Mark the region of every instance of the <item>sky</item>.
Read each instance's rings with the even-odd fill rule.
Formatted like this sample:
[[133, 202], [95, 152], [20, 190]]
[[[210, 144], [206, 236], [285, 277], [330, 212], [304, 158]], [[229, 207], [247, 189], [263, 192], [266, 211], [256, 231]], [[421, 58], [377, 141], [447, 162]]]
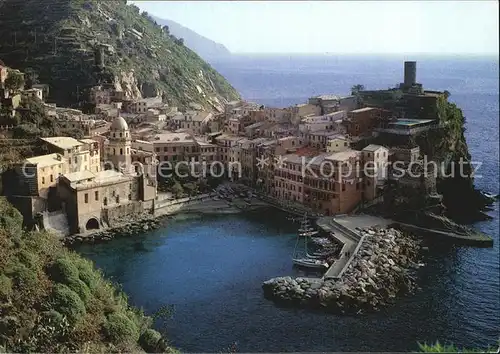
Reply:
[[428, 1], [129, 1], [152, 15], [172, 20], [204, 36], [225, 45], [232, 53], [356, 53], [399, 54], [403, 53], [458, 54], [498, 54], [499, 36], [498, 2], [485, 0], [465, 1]]

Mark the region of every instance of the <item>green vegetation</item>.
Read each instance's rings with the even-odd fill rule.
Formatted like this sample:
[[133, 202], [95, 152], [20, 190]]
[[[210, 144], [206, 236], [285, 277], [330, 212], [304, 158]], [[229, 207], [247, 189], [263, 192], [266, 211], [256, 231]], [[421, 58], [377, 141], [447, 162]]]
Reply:
[[52, 235], [42, 232], [28, 232], [21, 229], [22, 215], [1, 197], [0, 202], [0, 347], [9, 352], [67, 352], [71, 351], [96, 352], [135, 352], [143, 350], [158, 352], [171, 352], [165, 341], [159, 333], [150, 328], [152, 320], [139, 311], [130, 307], [124, 294], [119, 291], [94, 268], [91, 262], [68, 250]]
[[24, 85], [24, 77], [22, 73], [21, 73], [17, 70], [10, 69], [9, 68], [7, 77], [4, 84], [6, 89], [8, 90], [10, 94], [15, 94], [19, 92], [21, 88], [22, 89]]
[[495, 352], [493, 348], [481, 349], [460, 349], [453, 345], [443, 345], [438, 342], [434, 343], [436, 344], [431, 345], [419, 343], [418, 344], [420, 352], [429, 353], [476, 353]]
[[14, 117], [4, 113], [0, 113], [0, 124], [14, 126], [12, 138], [17, 139], [34, 139], [39, 137], [60, 136], [70, 136], [78, 139], [83, 137], [83, 132], [77, 129], [72, 129], [62, 128], [59, 124], [56, 119], [47, 114], [42, 101], [36, 97], [23, 97]]
[[[156, 24], [146, 12], [141, 13], [135, 5], [126, 5], [126, 1], [70, 0], [27, 0], [4, 2], [0, 16], [0, 43], [2, 47], [2, 60], [9, 66], [23, 70], [29, 68], [31, 77], [37, 76], [37, 81], [49, 84], [54, 99], [61, 104], [76, 103], [85, 89], [100, 82], [119, 83], [129, 97], [136, 96], [139, 89], [147, 96], [162, 95], [169, 104], [183, 107], [195, 101], [210, 109], [224, 99], [234, 100], [240, 96], [226, 80], [196, 54], [183, 45], [183, 40], [173, 37], [167, 29]], [[103, 47], [105, 69], [95, 67], [95, 53], [99, 46]]]

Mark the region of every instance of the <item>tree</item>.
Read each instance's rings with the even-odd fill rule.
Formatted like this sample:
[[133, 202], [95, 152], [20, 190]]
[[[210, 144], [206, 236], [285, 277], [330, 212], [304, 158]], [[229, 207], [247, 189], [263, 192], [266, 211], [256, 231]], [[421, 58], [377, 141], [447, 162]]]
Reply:
[[177, 198], [181, 197], [184, 192], [183, 188], [179, 182], [177, 180], [172, 187], [171, 190], [175, 197]]
[[205, 192], [207, 191], [209, 187], [207, 179], [201, 178], [198, 183], [198, 188], [201, 192]]
[[197, 194], [198, 190], [198, 186], [194, 183], [189, 182], [189, 183], [184, 184], [184, 186], [183, 186], [186, 191], [190, 196], [195, 195]]
[[39, 83], [38, 78], [38, 73], [31, 68], [27, 68], [25, 71], [26, 85], [27, 88], [32, 88], [35, 84]]
[[447, 100], [449, 98], [451, 94], [450, 93], [449, 91], [445, 90], [444, 92], [444, 96]]
[[5, 80], [5, 86], [10, 93], [16, 93], [21, 89], [23, 88], [25, 82], [24, 81], [24, 76], [20, 71], [16, 70], [9, 69], [8, 72], [7, 78]]
[[362, 92], [365, 88], [364, 85], [360, 84], [355, 84], [357, 85], [352, 86], [351, 90], [351, 94], [354, 95], [358, 95], [361, 90]]
[[169, 27], [168, 25], [164, 25], [162, 28], [162, 30], [165, 34], [169, 34]]

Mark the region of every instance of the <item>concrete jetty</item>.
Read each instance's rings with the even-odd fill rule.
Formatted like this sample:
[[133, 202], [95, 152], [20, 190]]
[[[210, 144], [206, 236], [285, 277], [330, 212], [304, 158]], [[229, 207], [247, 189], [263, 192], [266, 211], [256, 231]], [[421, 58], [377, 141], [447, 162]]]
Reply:
[[334, 217], [322, 217], [317, 220], [317, 225], [323, 230], [330, 233], [343, 245], [341, 251], [340, 256], [330, 267], [323, 276], [323, 279], [339, 279], [345, 271], [359, 250], [363, 242], [364, 238], [358, 230], [373, 227], [386, 227], [394, 222], [391, 220], [362, 214], [353, 216], [341, 215]]

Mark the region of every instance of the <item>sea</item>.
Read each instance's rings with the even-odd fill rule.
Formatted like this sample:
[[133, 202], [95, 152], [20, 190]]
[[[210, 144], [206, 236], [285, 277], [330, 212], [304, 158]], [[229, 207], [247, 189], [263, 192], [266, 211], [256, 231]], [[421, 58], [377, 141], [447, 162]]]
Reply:
[[[336, 316], [303, 310], [280, 308], [263, 298], [261, 283], [271, 277], [296, 274], [291, 265], [291, 256], [295, 243], [296, 225], [291, 225], [283, 213], [270, 210], [242, 215], [234, 215], [177, 217], [167, 221], [163, 228], [134, 238], [117, 239], [105, 244], [80, 246], [77, 251], [95, 261], [96, 265], [128, 294], [132, 304], [151, 314], [168, 306], [171, 316], [155, 321], [155, 327], [167, 335], [172, 345], [185, 352], [228, 352], [230, 346], [241, 352], [417, 351], [419, 342], [452, 343], [460, 347], [481, 348], [498, 345], [500, 334], [499, 203], [489, 213], [494, 219], [471, 225], [494, 238], [493, 248], [480, 248], [432, 245], [421, 261], [426, 264], [419, 272], [420, 291], [415, 294], [398, 298], [396, 303], [377, 313], [354, 316]], [[210, 62], [247, 100], [270, 106], [281, 107], [307, 102], [308, 97], [323, 94], [347, 95], [354, 84], [363, 84], [366, 89], [385, 89], [396, 85], [403, 80], [403, 60], [417, 60], [417, 81], [429, 90], [448, 90], [451, 94], [450, 99], [463, 109], [466, 119], [466, 136], [472, 159], [481, 163], [475, 182], [480, 189], [495, 194], [499, 194], [499, 63], [496, 57], [369, 56], [301, 55], [234, 55], [229, 58]]]

